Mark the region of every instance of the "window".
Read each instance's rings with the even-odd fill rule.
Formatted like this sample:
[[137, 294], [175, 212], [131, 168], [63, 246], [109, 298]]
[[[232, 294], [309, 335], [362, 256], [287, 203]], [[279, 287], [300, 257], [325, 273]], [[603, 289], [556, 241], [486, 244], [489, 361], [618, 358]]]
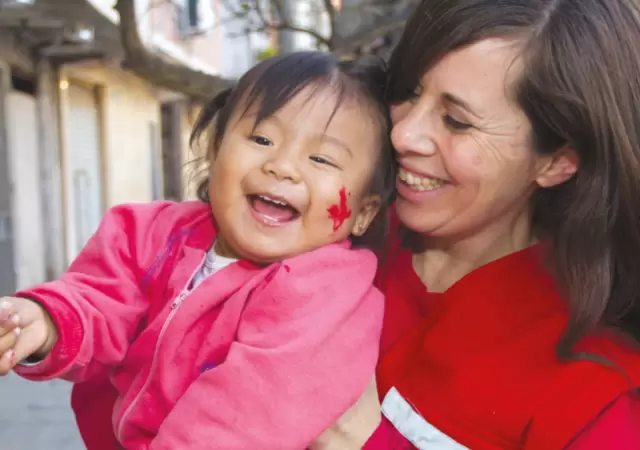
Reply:
[[178, 26], [180, 33], [183, 37], [188, 37], [203, 34], [207, 32], [213, 28], [215, 19], [213, 0], [174, 0], [177, 12], [178, 22]]

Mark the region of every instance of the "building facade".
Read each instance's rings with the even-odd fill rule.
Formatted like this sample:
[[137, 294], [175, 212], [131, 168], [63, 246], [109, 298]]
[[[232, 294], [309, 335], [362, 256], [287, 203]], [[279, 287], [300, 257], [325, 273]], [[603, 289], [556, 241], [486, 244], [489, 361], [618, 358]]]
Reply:
[[[120, 64], [122, 53], [119, 42], [119, 17], [113, 8], [114, 0], [0, 0], [0, 294], [4, 294], [60, 275], [95, 231], [106, 209], [119, 203], [152, 201], [164, 198], [181, 199], [188, 195], [189, 185], [183, 176], [185, 164], [195, 155], [187, 148], [188, 134], [193, 118], [193, 108], [181, 94], [161, 89], [123, 69]], [[142, 39], [151, 50], [170, 60], [200, 71], [234, 78], [254, 64], [259, 51], [251, 37], [241, 37], [242, 23], [224, 20], [225, 11], [220, 0], [136, 0], [137, 18]]]

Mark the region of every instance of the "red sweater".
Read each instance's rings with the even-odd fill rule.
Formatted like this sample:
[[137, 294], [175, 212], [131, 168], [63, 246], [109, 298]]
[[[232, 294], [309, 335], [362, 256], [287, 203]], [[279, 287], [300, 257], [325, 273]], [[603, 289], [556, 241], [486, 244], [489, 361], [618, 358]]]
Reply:
[[[537, 246], [509, 256], [485, 266], [468, 275], [443, 294], [428, 293], [412, 268], [411, 253], [399, 248], [386, 260], [380, 273], [379, 286], [388, 298], [382, 342], [382, 355], [378, 375], [379, 388], [385, 412], [411, 441], [421, 447], [428, 448], [434, 431], [462, 446], [478, 450], [518, 449], [533, 450], [597, 450], [605, 449], [628, 450], [640, 448], [640, 400], [630, 392], [640, 385], [640, 353], [621, 340], [613, 340], [603, 336], [582, 340], [577, 350], [603, 355], [626, 372], [630, 380], [615, 370], [593, 362], [562, 363], [556, 359], [554, 347], [568, 319], [552, 276], [544, 269], [540, 259], [543, 247]], [[365, 446], [366, 450], [412, 448], [386, 420]], [[397, 414], [398, 399], [406, 404], [405, 414]]]

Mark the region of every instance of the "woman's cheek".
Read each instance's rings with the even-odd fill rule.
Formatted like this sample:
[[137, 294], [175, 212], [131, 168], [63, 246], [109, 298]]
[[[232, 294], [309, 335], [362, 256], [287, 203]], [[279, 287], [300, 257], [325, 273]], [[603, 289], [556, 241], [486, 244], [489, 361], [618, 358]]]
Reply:
[[454, 182], [477, 181], [483, 178], [482, 174], [486, 171], [486, 162], [482, 152], [476, 146], [466, 145], [455, 141], [455, 139], [451, 139], [449, 144], [450, 151], [444, 152], [445, 166], [447, 171]]

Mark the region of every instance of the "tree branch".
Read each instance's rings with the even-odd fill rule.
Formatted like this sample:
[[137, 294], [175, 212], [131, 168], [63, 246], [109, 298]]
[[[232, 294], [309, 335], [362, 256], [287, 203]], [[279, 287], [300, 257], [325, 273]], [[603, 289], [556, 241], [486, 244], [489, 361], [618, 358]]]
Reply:
[[314, 38], [319, 44], [324, 44], [331, 48], [331, 38], [328, 38], [322, 35], [312, 28], [301, 27], [294, 25], [286, 14], [282, 3], [278, 0], [270, 0], [270, 4], [275, 10], [278, 17], [278, 22], [274, 22], [269, 19], [262, 8], [261, 0], [253, 0], [253, 7], [263, 26], [259, 26], [255, 29], [260, 31], [265, 30], [288, 31], [306, 34]]
[[348, 37], [339, 39], [334, 48], [333, 52], [340, 56], [350, 56], [359, 49], [373, 42], [377, 39], [385, 36], [393, 32], [400, 30], [405, 26], [406, 18], [389, 17], [382, 18], [375, 24], [367, 29], [361, 30]]
[[329, 18], [329, 38], [330, 42], [328, 46], [329, 48], [333, 48], [335, 34], [336, 24], [336, 11], [332, 2], [332, 0], [323, 0], [324, 6]]
[[[117, 0], [115, 8], [120, 16], [120, 35], [124, 54], [123, 67], [152, 83], [170, 90], [180, 92], [198, 101], [207, 101], [223, 89], [232, 86], [232, 81], [219, 76], [209, 74], [172, 61], [168, 57], [158, 54], [147, 48], [140, 35], [136, 15], [135, 0]], [[340, 14], [335, 8], [330, 0], [322, 0], [330, 19], [332, 28], [329, 36], [322, 36], [316, 29], [297, 26], [287, 15], [281, 0], [249, 0], [237, 7], [231, 6], [233, 2], [226, 0], [221, 0], [233, 17], [247, 22], [246, 30], [252, 32], [266, 32], [270, 30], [287, 31], [306, 34], [314, 38], [319, 44], [323, 44], [340, 56], [350, 56], [359, 49], [373, 42], [377, 39], [402, 28], [405, 22], [403, 14], [381, 14], [365, 29], [359, 30], [348, 36], [337, 36], [335, 26]], [[262, 1], [268, 2], [273, 11], [271, 18]], [[399, 4], [408, 4], [416, 0], [402, 0]], [[376, 5], [372, 0], [369, 5]], [[396, 12], [404, 8], [398, 7]]]
[[157, 85], [173, 91], [181, 92], [190, 97], [202, 101], [207, 101], [224, 89], [232, 85], [232, 81], [199, 71], [177, 63], [172, 62], [148, 50], [141, 39], [136, 18], [135, 4], [134, 0], [117, 0], [115, 7], [120, 17], [120, 33], [121, 41], [124, 51], [124, 57], [123, 66], [137, 75]]

